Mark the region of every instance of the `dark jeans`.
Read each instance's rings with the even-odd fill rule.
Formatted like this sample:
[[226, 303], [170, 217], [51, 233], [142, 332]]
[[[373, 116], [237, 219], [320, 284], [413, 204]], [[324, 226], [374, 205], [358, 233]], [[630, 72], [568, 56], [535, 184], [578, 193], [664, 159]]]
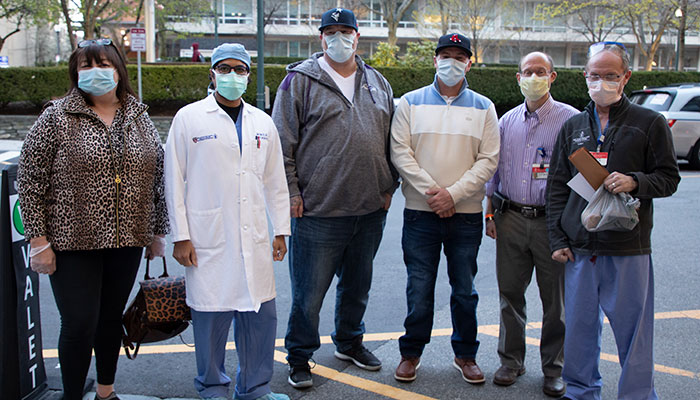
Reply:
[[436, 213], [405, 209], [402, 244], [408, 277], [406, 290], [407, 296], [408, 313], [404, 323], [406, 333], [399, 339], [400, 353], [406, 357], [417, 357], [421, 356], [425, 346], [430, 341], [433, 322], [435, 286], [440, 258], [440, 252], [443, 247], [446, 258], [449, 281], [452, 288], [450, 300], [453, 331], [451, 338], [452, 348], [457, 358], [474, 359], [478, 350], [476, 309], [478, 301], [478, 295], [473, 283], [477, 270], [477, 256], [482, 236], [483, 223], [481, 213], [467, 214], [456, 214], [448, 218], [439, 218]]
[[381, 242], [386, 215], [385, 209], [361, 216], [341, 217], [305, 217], [292, 219], [292, 235], [290, 241], [289, 257], [290, 278], [292, 286], [292, 304], [285, 341], [285, 346], [288, 351], [287, 361], [292, 365], [305, 364], [321, 345], [318, 331], [320, 309], [334, 275], [339, 276], [336, 289], [335, 330], [331, 335], [338, 351], [344, 352], [359, 344], [365, 331], [363, 320], [371, 284], [373, 259]]
[[123, 329], [121, 320], [124, 309], [135, 280], [143, 250], [139, 247], [77, 251], [56, 251], [56, 272], [49, 277], [61, 320], [61, 328], [58, 346], [65, 400], [77, 400], [82, 399], [84, 383], [89, 369], [93, 348], [95, 353], [97, 374], [97, 383], [105, 385], [113, 384], [116, 371]]

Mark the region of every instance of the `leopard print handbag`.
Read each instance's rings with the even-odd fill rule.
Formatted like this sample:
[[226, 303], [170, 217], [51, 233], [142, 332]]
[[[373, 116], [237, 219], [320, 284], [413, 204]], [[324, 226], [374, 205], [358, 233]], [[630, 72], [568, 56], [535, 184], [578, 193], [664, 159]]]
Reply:
[[157, 278], [150, 278], [149, 273], [149, 266], [150, 260], [147, 260], [145, 279], [139, 283], [143, 292], [146, 305], [146, 316], [149, 322], [154, 323], [183, 321], [184, 320], [191, 321], [190, 309], [186, 303], [185, 276], [170, 277], [167, 272], [167, 268], [165, 259], [163, 256], [163, 274]]
[[167, 272], [167, 266], [163, 257], [163, 274], [157, 278], [150, 278], [150, 260], [147, 260], [145, 278], [140, 284], [140, 289], [122, 317], [123, 331], [122, 340], [126, 355], [130, 360], [135, 358], [142, 343], [150, 343], [162, 341], [175, 337], [187, 328], [191, 319], [190, 310], [185, 301], [186, 295], [184, 277], [170, 277]]

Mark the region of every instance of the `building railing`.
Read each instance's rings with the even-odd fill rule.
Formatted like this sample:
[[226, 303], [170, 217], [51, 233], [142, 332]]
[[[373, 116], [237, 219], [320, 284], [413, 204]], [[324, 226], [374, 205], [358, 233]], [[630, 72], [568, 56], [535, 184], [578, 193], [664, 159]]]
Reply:
[[[571, 33], [578, 31], [574, 28], [563, 25], [519, 24], [508, 23], [493, 28], [509, 30], [516, 32], [542, 32]], [[305, 17], [272, 17], [267, 22], [272, 25], [309, 25], [315, 27], [320, 26], [321, 21], [320, 16], [312, 16], [311, 18]], [[219, 24], [230, 24], [235, 25], [256, 23], [254, 15], [248, 15], [241, 13], [231, 13], [223, 16], [219, 15]], [[359, 27], [383, 28], [387, 27], [386, 21], [379, 19], [367, 20], [369, 19], [358, 19]], [[440, 23], [430, 24], [420, 24], [416, 21], [399, 21], [398, 28], [417, 28], [422, 25], [423, 27], [437, 29], [441, 28]], [[185, 23], [203, 20], [195, 16], [167, 16], [165, 20], [175, 23]], [[622, 35], [631, 34], [631, 29], [627, 27], [619, 27], [612, 30], [615, 35]], [[467, 30], [463, 23], [456, 22], [451, 22], [449, 30]], [[686, 37], [696, 37], [700, 35], [700, 31], [686, 30]], [[204, 20], [210, 21], [213, 16], [204, 16]]]

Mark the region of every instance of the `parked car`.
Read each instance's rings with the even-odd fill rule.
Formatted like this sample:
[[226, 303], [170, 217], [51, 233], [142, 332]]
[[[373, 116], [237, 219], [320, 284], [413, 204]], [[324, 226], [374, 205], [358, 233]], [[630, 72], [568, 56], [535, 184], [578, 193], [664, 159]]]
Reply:
[[659, 112], [666, 118], [672, 133], [675, 151], [679, 159], [685, 159], [689, 161], [691, 168], [700, 169], [700, 82], [695, 83], [682, 83], [659, 87], [649, 88], [632, 92], [630, 98], [632, 102]]

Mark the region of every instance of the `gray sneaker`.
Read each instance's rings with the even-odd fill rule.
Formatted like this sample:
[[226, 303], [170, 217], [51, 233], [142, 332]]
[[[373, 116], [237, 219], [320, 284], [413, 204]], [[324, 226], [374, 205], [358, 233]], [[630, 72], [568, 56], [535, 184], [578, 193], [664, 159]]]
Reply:
[[288, 383], [293, 387], [297, 389], [301, 389], [311, 387], [313, 383], [310, 367], [307, 363], [299, 365], [289, 365], [289, 372]]
[[372, 354], [364, 345], [360, 344], [359, 346], [350, 349], [350, 350], [343, 352], [336, 350], [334, 354], [336, 358], [347, 361], [350, 361], [360, 368], [371, 371], [376, 371], [380, 369], [382, 364], [379, 359]]

